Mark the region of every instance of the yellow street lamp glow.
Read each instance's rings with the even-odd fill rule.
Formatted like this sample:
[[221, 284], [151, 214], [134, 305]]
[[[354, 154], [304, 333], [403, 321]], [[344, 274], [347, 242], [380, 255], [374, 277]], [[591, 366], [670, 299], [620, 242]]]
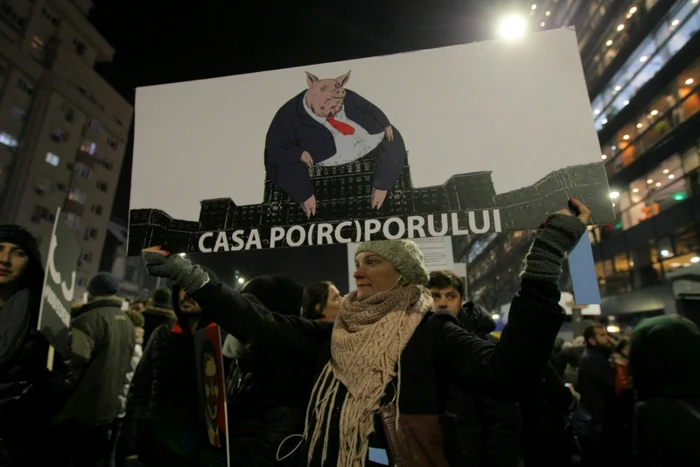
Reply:
[[517, 15], [513, 15], [505, 18], [501, 23], [499, 27], [499, 34], [502, 38], [507, 39], [513, 39], [521, 37], [525, 34], [527, 27], [526, 20], [522, 17]]

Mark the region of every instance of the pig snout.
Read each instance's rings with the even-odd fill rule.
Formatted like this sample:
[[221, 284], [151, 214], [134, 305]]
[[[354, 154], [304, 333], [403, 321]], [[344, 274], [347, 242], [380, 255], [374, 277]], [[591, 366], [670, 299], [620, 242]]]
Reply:
[[342, 88], [340, 88], [333, 90], [331, 95], [332, 97], [337, 99], [341, 99], [345, 97], [346, 93], [345, 89], [341, 87]]

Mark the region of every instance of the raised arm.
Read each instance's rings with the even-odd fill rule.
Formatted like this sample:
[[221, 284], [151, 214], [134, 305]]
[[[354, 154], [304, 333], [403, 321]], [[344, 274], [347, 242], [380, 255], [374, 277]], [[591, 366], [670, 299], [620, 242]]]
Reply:
[[504, 395], [517, 397], [529, 393], [541, 382], [553, 348], [554, 342], [564, 318], [564, 312], [558, 304], [560, 297], [558, 285], [565, 254], [574, 247], [585, 231], [585, 224], [589, 220], [590, 212], [578, 202], [577, 209], [582, 212], [580, 218], [560, 213], [550, 216], [538, 232], [526, 259], [526, 265], [521, 277], [521, 287], [519, 293], [512, 300], [509, 315], [509, 320], [495, 349], [483, 344], [479, 339], [464, 332], [452, 323], [446, 323], [440, 340], [441, 354], [450, 357], [450, 372], [465, 385], [486, 393], [498, 392]]
[[194, 298], [204, 311], [204, 317], [218, 324], [228, 333], [257, 352], [298, 352], [315, 355], [319, 345], [329, 342], [332, 327], [331, 323], [320, 323], [297, 317], [280, 315], [251, 302], [226, 284], [211, 281], [207, 273], [200, 267], [177, 255], [169, 255], [155, 247], [144, 251], [143, 255], [149, 274], [170, 279]]

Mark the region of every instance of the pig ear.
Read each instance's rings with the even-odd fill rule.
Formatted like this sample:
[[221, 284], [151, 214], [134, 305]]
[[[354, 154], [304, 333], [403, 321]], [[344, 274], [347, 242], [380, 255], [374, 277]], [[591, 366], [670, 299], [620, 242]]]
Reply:
[[346, 74], [342, 75], [337, 78], [336, 79], [337, 82], [340, 83], [341, 87], [344, 87], [347, 83], [348, 82], [350, 77], [351, 71], [348, 71]]
[[306, 72], [307, 80], [307, 85], [310, 87], [319, 81], [318, 77], [308, 72]]

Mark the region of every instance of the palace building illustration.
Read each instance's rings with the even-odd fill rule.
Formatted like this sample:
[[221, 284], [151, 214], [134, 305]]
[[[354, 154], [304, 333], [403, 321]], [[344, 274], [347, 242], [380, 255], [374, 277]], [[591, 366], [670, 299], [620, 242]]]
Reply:
[[309, 172], [318, 201], [317, 214], [309, 220], [300, 206], [270, 181], [264, 182], [264, 199], [261, 204], [239, 206], [230, 198], [202, 200], [199, 219], [195, 221], [175, 219], [159, 209], [135, 209], [130, 211], [129, 243], [128, 254], [132, 256], [140, 254], [141, 249], [155, 245], [164, 245], [171, 251], [180, 253], [199, 252], [199, 239], [204, 232], [258, 229], [262, 231], [277, 227], [286, 227], [319, 223], [337, 224], [348, 220], [385, 219], [396, 217], [439, 215], [444, 213], [492, 210], [499, 209], [502, 231], [536, 229], [548, 214], [565, 207], [569, 198], [575, 196], [585, 202], [594, 213], [612, 213], [611, 208], [604, 165], [598, 162], [569, 167], [554, 171], [532, 185], [501, 194], [495, 192], [490, 171], [454, 175], [441, 186], [413, 188], [408, 159], [397, 182], [389, 192], [383, 205], [378, 211], [371, 208], [370, 201], [375, 164], [373, 156], [369, 155], [359, 161], [339, 166], [310, 168]]

